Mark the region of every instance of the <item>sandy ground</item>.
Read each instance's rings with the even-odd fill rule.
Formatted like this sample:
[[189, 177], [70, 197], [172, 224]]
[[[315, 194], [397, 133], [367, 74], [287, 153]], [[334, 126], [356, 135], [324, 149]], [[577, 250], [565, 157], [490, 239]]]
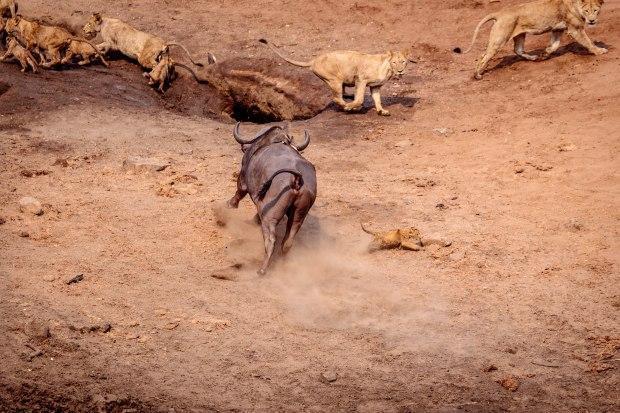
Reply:
[[[214, 210], [234, 193], [241, 152], [231, 136], [232, 122], [171, 110], [162, 97], [145, 85], [139, 69], [127, 62], [113, 61], [110, 71], [97, 67], [22, 75], [12, 63], [0, 67], [0, 411], [274, 411], [443, 412], [534, 411], [618, 412], [620, 327], [618, 150], [620, 145], [619, 2], [608, 1], [590, 35], [610, 48], [609, 54], [593, 57], [565, 37], [559, 53], [543, 63], [516, 60], [507, 46], [483, 81], [471, 80], [473, 63], [486, 41], [487, 27], [471, 55], [453, 55], [451, 48], [466, 45], [477, 22], [484, 14], [515, 1], [314, 1], [82, 1], [22, 1], [21, 13], [80, 23], [94, 10], [186, 44], [202, 60], [210, 50], [221, 60], [240, 56], [271, 57], [255, 40], [266, 35], [296, 58], [307, 58], [322, 50], [353, 49], [371, 52], [411, 47], [418, 60], [403, 78], [392, 80], [383, 92], [390, 118], [377, 117], [368, 98], [363, 113], [344, 114], [331, 105], [313, 119], [290, 123], [297, 136], [307, 129], [313, 140], [304, 155], [317, 166], [319, 196], [289, 256], [276, 258], [272, 273], [260, 278], [255, 271], [262, 257], [261, 234], [251, 221], [255, 209], [247, 198], [220, 228]], [[360, 230], [360, 221], [377, 230], [408, 226], [452, 242], [451, 247], [365, 253], [370, 237]], [[157, 157], [170, 165], [162, 171], [140, 173], [122, 167], [131, 156]], [[43, 203], [42, 216], [19, 212], [19, 199], [33, 195]], [[543, 48], [549, 37], [528, 38], [527, 49]], [[248, 124], [243, 129], [248, 134], [261, 126]], [[66, 284], [76, 274], [83, 274], [82, 281]]]

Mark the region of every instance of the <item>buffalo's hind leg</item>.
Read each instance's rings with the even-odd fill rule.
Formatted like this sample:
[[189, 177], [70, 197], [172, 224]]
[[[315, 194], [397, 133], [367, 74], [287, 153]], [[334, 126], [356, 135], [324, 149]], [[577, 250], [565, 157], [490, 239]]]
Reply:
[[265, 256], [264, 261], [261, 267], [258, 271], [258, 275], [264, 275], [268, 267], [273, 253], [276, 240], [276, 230], [277, 222], [273, 219], [267, 217], [263, 217], [261, 224], [263, 235], [265, 247]]
[[282, 244], [282, 253], [285, 254], [289, 251], [292, 246], [295, 237], [297, 233], [301, 227], [304, 221], [308, 211], [308, 209], [295, 209], [288, 215], [287, 227], [285, 235]]
[[239, 203], [247, 194], [247, 190], [245, 186], [241, 181], [240, 178], [237, 183], [237, 189], [235, 194], [231, 199], [227, 201], [227, 206], [230, 208], [238, 208]]

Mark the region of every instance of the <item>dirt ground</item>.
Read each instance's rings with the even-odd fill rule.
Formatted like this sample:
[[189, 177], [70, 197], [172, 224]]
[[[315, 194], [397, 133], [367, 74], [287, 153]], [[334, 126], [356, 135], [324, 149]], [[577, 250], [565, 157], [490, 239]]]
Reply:
[[[297, 137], [307, 128], [313, 141], [303, 155], [317, 166], [319, 197], [288, 256], [276, 258], [272, 272], [262, 278], [255, 273], [263, 254], [259, 229], [251, 222], [255, 207], [245, 198], [238, 211], [226, 213], [227, 226], [217, 226], [219, 206], [233, 194], [242, 151], [232, 138], [232, 120], [200, 108], [202, 86], [188, 87], [187, 78], [180, 79], [163, 98], [147, 86], [137, 66], [114, 59], [110, 71], [100, 66], [23, 75], [13, 63], [0, 66], [0, 411], [214, 412], [218, 411], [497, 412], [610, 412], [620, 410], [618, 363], [620, 343], [619, 221], [620, 71], [620, 1], [607, 1], [590, 36], [611, 49], [606, 55], [593, 56], [564, 36], [562, 48], [548, 61], [528, 62], [515, 58], [507, 45], [482, 81], [472, 81], [473, 66], [488, 36], [486, 27], [470, 55], [456, 55], [451, 48], [468, 45], [476, 23], [487, 13], [517, 1], [332, 1], [199, 0], [63, 1], [22, 0], [20, 10], [25, 16], [43, 16], [79, 25], [95, 10], [184, 44], [203, 61], [210, 50], [222, 61], [237, 57], [272, 58], [272, 53], [255, 40], [266, 36], [296, 58], [304, 59], [324, 50], [349, 49], [371, 52], [410, 47], [419, 62], [383, 89], [383, 100], [392, 117], [377, 117], [368, 95], [362, 113], [346, 114], [329, 105], [317, 117], [290, 123]], [[451, 247], [365, 253], [370, 237], [360, 230], [360, 221], [378, 230], [414, 225], [424, 234], [452, 241]], [[170, 165], [159, 172], [137, 172], [122, 165], [133, 156], [157, 158]], [[43, 215], [20, 212], [19, 200], [28, 195], [42, 202]], [[527, 38], [526, 49], [541, 49], [549, 39], [547, 35]], [[180, 111], [173, 98], [199, 96]], [[256, 132], [261, 125], [244, 124], [244, 133]], [[79, 273], [84, 279], [68, 284]]]

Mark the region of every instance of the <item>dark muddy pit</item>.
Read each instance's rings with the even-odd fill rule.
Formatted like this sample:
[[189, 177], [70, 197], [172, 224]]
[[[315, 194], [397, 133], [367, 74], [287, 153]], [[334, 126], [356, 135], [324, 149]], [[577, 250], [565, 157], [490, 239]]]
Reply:
[[260, 123], [286, 120], [307, 119], [317, 115], [329, 105], [330, 97], [327, 88], [310, 71], [286, 67], [271, 59], [256, 59], [241, 58], [229, 60], [203, 69], [197, 73], [208, 82], [199, 84], [185, 70], [177, 68], [179, 75], [164, 95], [148, 86], [138, 66], [125, 60], [113, 60], [109, 69], [97, 66], [46, 71], [36, 74], [22, 74], [14, 64], [3, 64], [0, 82], [0, 112], [7, 114], [18, 113], [34, 109], [38, 112], [54, 110], [60, 106], [102, 104], [114, 107], [138, 107], [144, 109], [162, 107], [181, 114], [206, 117], [226, 121], [236, 120]]

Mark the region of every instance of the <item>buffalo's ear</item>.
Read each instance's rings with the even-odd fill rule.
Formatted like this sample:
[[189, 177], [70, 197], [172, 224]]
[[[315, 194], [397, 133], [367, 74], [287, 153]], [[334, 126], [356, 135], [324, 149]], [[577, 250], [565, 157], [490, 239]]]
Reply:
[[241, 147], [242, 152], [244, 152], [252, 145], [248, 144], [242, 144]]

